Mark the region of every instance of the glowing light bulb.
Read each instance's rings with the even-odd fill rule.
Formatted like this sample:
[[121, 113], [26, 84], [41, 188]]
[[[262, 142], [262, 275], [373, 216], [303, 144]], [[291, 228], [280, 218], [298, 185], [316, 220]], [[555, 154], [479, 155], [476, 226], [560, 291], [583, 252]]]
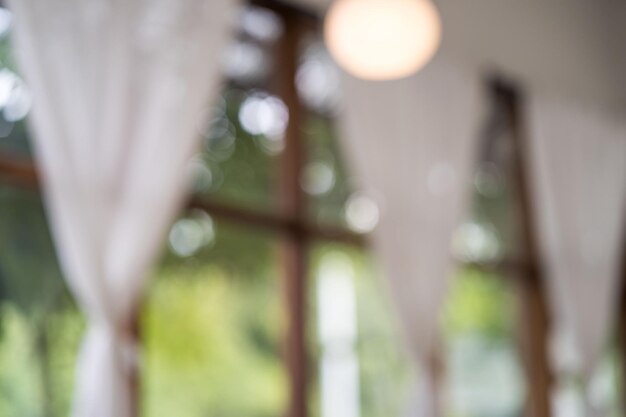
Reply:
[[334, 59], [349, 73], [359, 78], [370, 80], [388, 80], [406, 77], [419, 70], [429, 62], [438, 48], [441, 38], [441, 21], [437, 10], [430, 0], [338, 0], [333, 3], [326, 17], [324, 35], [327, 46]]

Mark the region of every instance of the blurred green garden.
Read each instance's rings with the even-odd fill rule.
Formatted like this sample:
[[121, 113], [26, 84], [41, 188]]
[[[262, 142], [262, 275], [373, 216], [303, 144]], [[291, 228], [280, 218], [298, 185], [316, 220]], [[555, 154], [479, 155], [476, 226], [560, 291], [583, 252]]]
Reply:
[[[146, 295], [141, 330], [144, 343], [142, 398], [143, 415], [158, 417], [252, 416], [265, 417], [281, 415], [285, 409], [289, 393], [285, 370], [281, 360], [281, 337], [286, 326], [276, 239], [270, 235], [254, 233], [226, 223], [214, 222], [214, 241], [191, 256], [183, 258], [171, 253], [166, 254]], [[0, 415], [35, 417], [67, 415], [70, 406], [74, 364], [84, 323], [65, 288], [57, 265], [39, 199], [35, 194], [4, 186], [1, 195], [2, 244], [0, 254], [2, 292], [0, 328]], [[358, 355], [360, 367], [362, 415], [368, 417], [400, 414], [413, 377], [383, 284], [373, 273], [370, 257], [361, 250], [322, 243], [312, 249], [312, 282], [316, 275], [315, 269], [325, 257], [341, 255], [351, 262], [355, 270], [358, 313]], [[473, 363], [460, 365], [480, 368], [485, 366], [493, 352], [514, 355], [515, 301], [503, 280], [471, 270], [462, 271], [450, 295], [442, 324], [452, 357], [456, 355], [455, 344], [469, 344]], [[314, 319], [310, 324], [311, 369], [313, 378], [319, 346]], [[315, 300], [310, 300], [311, 317], [315, 317]], [[316, 386], [313, 382], [312, 400], [317, 397]], [[505, 366], [515, 365], [513, 356]], [[518, 406], [523, 398], [514, 398]], [[313, 400], [311, 410], [318, 409]]]

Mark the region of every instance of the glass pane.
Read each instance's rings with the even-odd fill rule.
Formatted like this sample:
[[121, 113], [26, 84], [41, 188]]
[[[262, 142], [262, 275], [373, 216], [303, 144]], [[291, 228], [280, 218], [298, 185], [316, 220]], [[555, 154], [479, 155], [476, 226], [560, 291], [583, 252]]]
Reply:
[[314, 36], [304, 40], [296, 81], [301, 101], [306, 109], [302, 133], [307, 152], [307, 160], [302, 173], [301, 186], [309, 199], [308, 216], [311, 222], [325, 227], [346, 228], [358, 233], [372, 232], [379, 220], [379, 211], [374, 199], [356, 186], [359, 182], [351, 172], [349, 164], [345, 157], [336, 123], [340, 100], [339, 72], [320, 39]]
[[303, 133], [307, 145], [308, 159], [303, 171], [303, 177], [301, 183], [303, 189], [309, 198], [309, 216], [314, 223], [324, 226], [330, 226], [346, 228], [353, 225], [347, 215], [347, 209], [353, 194], [353, 188], [339, 148], [339, 139], [332, 121], [324, 116], [309, 113]]
[[521, 415], [524, 407], [525, 395], [525, 383], [522, 365], [517, 348], [517, 302], [514, 290], [508, 281], [503, 278], [472, 269], [465, 269], [460, 271], [453, 284], [444, 311], [444, 324], [447, 388], [449, 400], [446, 404], [447, 415], [454, 416], [481, 417], [500, 417]]
[[588, 385], [584, 384], [582, 378], [573, 370], [568, 376], [567, 369], [575, 369], [577, 360], [575, 348], [570, 345], [557, 342], [551, 346], [554, 350], [554, 356], [557, 369], [566, 370], [562, 373], [556, 372], [552, 393], [555, 417], [582, 417], [588, 414], [587, 403], [600, 415], [615, 417], [623, 416], [622, 409], [623, 376], [622, 372], [623, 366], [620, 359], [620, 342], [614, 336], [603, 353], [592, 375]]
[[18, 74], [13, 58], [9, 38], [12, 21], [12, 14], [8, 9], [0, 7], [0, 151], [20, 155], [30, 155], [30, 148], [27, 137], [24, 120], [31, 108], [32, 101], [30, 92], [24, 82]]
[[0, 184], [0, 416], [62, 417], [69, 414], [76, 356], [84, 326], [84, 321], [66, 290], [51, 241], [41, 201], [36, 193]]
[[621, 344], [617, 338], [613, 338], [605, 352], [603, 357], [598, 365], [586, 394], [594, 408], [601, 411], [599, 413], [612, 417], [620, 417], [624, 415], [622, 410], [623, 404], [624, 381], [623, 378], [623, 367], [620, 350]]
[[519, 196], [519, 186], [514, 169], [514, 145], [511, 133], [508, 129], [500, 129], [500, 131], [488, 138], [483, 144], [478, 165], [474, 173], [472, 201], [466, 222], [458, 229], [453, 241], [453, 250], [457, 259], [468, 262], [492, 263], [505, 259], [520, 263], [526, 257], [522, 245], [521, 202]]
[[347, 227], [345, 211], [352, 189], [341, 152], [339, 140], [334, 122], [339, 101], [339, 73], [324, 47], [323, 42], [317, 36], [311, 36], [303, 41], [296, 80], [296, 84], [300, 98], [304, 106], [305, 114], [302, 133], [306, 148], [307, 158], [300, 181], [303, 190], [309, 198], [308, 215], [314, 223], [329, 226]]
[[204, 139], [202, 151], [194, 163], [196, 178], [194, 186], [197, 195], [209, 197], [214, 201], [266, 210], [275, 209], [279, 170], [279, 159], [285, 145], [285, 132], [290, 115], [283, 101], [271, 92], [271, 76], [275, 62], [276, 42], [282, 32], [282, 20], [270, 10], [258, 7], [246, 7], [241, 11], [238, 37], [233, 40], [224, 57], [224, 71], [229, 80], [220, 98], [213, 107], [207, 109], [208, 124], [199, 128]]
[[147, 417], [184, 417], [227, 416], [272, 417], [283, 415], [287, 405], [288, 395], [287, 376], [281, 360], [281, 346], [285, 323], [278, 256], [278, 241], [269, 235], [251, 233], [228, 223], [214, 222], [208, 214], [196, 210], [186, 214], [173, 226], [169, 238], [169, 250], [150, 285], [143, 314], [142, 329], [146, 352], [143, 376], [143, 415]]
[[407, 403], [409, 386], [412, 381], [411, 364], [401, 341], [393, 310], [383, 284], [373, 273], [371, 259], [364, 251], [331, 243], [323, 243], [313, 247], [310, 275], [309, 302], [310, 320], [308, 324], [309, 343], [315, 364], [311, 382], [311, 416], [328, 417], [382, 417], [401, 415]]

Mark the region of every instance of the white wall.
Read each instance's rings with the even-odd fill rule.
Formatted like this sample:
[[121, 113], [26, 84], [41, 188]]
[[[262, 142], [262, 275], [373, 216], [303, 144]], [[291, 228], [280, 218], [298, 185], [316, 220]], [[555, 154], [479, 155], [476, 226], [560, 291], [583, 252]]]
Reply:
[[[567, 96], [580, 100], [612, 105], [626, 105], [626, 17], [626, 2], [607, 0], [434, 0], [441, 12], [444, 26], [444, 41], [441, 52], [487, 70], [498, 69], [518, 79], [530, 88]], [[330, 0], [290, 0], [322, 11], [329, 4]]]

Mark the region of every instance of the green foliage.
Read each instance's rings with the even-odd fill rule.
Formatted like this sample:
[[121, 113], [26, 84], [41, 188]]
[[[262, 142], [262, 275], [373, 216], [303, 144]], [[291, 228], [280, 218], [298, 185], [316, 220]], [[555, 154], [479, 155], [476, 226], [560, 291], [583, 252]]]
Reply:
[[49, 417], [63, 417], [69, 414], [71, 395], [73, 384], [76, 354], [84, 328], [84, 323], [78, 311], [70, 309], [50, 314], [43, 327], [35, 327], [32, 320], [12, 303], [6, 302], [0, 304], [0, 310], [5, 329], [4, 337], [0, 342], [0, 416]]
[[[4, 112], [0, 109], [0, 152], [5, 152], [9, 154], [28, 155], [31, 153], [31, 149], [26, 128], [26, 124], [23, 119], [15, 123], [7, 121], [4, 117]], [[9, 36], [3, 35], [0, 39], [0, 71], [10, 71], [11, 73], [18, 74], [11, 47], [9, 40]]]
[[12, 305], [4, 303], [0, 307], [0, 311], [4, 329], [3, 340], [0, 347], [0, 415], [7, 416], [42, 417], [42, 391], [38, 370], [35, 354], [31, 327], [26, 317]]
[[61, 417], [68, 413], [73, 380], [75, 356], [83, 327], [83, 321], [66, 290], [54, 251], [41, 202], [36, 193], [4, 186], [0, 188], [0, 319], [3, 331], [0, 335], [0, 415]]
[[312, 218], [319, 223], [346, 227], [344, 212], [345, 205], [353, 190], [353, 184], [349, 180], [348, 168], [342, 155], [336, 129], [331, 119], [310, 113], [303, 130], [304, 139], [307, 146], [307, 155], [309, 155], [309, 162], [324, 163], [333, 168], [335, 183], [329, 191], [320, 195], [311, 196], [309, 203], [309, 213]]
[[17, 68], [13, 54], [12, 49], [10, 41], [10, 37], [5, 34], [0, 37], [0, 62], [2, 66], [9, 69], [14, 72], [17, 72]]
[[280, 306], [280, 293], [272, 282], [241, 282], [233, 279], [224, 269], [206, 263], [192, 269], [169, 267], [161, 270], [152, 286], [145, 309], [143, 325], [146, 348], [146, 363], [144, 375], [144, 416], [162, 417], [247, 416], [269, 417], [279, 415], [285, 410], [287, 398], [286, 376], [281, 361], [279, 349], [284, 318]]
[[276, 196], [280, 164], [276, 154], [265, 151], [262, 143], [266, 138], [262, 136], [249, 134], [242, 126], [239, 119], [239, 110], [249, 92], [236, 89], [227, 89], [223, 94], [219, 106], [213, 110], [213, 121], [205, 134], [204, 145], [201, 159], [210, 172], [210, 186], [206, 189], [197, 190], [201, 196], [205, 195], [225, 203], [250, 206], [267, 211], [275, 208]]
[[512, 332], [515, 327], [515, 299], [503, 278], [472, 269], [461, 270], [460, 276], [454, 280], [444, 309], [443, 324], [446, 335], [453, 338], [473, 333], [492, 340], [500, 340], [512, 337]]
[[0, 299], [9, 300], [14, 303], [25, 313], [39, 320], [60, 304], [67, 302], [65, 287], [52, 243], [42, 205], [37, 195], [27, 191], [22, 191], [9, 187], [0, 187], [0, 266], [1, 286]]

